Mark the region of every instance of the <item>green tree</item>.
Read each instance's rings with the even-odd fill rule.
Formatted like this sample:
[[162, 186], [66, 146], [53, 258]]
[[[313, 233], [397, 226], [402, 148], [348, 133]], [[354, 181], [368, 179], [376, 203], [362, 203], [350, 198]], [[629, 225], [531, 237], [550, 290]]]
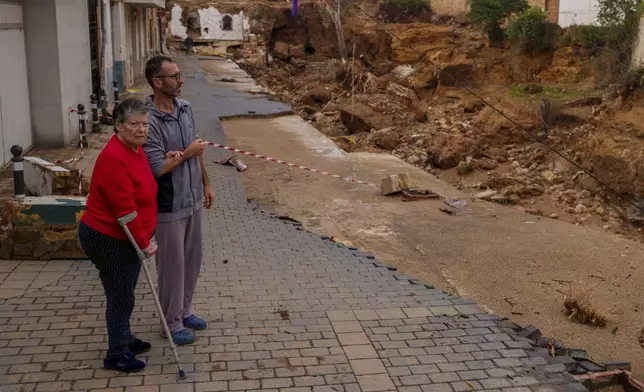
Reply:
[[631, 70], [632, 52], [638, 36], [640, 20], [644, 10], [644, 4], [642, 0], [599, 0], [597, 21], [604, 30], [605, 46], [599, 60], [602, 68], [601, 74], [606, 76], [599, 84], [609, 84], [615, 80], [622, 81], [631, 79]]
[[523, 12], [518, 17], [511, 20], [507, 30], [507, 35], [513, 43], [518, 45], [521, 50], [525, 52], [536, 52], [550, 50], [555, 47], [557, 26], [548, 22], [546, 13], [539, 7], [531, 7]]
[[469, 0], [470, 10], [468, 14], [468, 19], [473, 23], [483, 27], [486, 31], [491, 44], [497, 46], [504, 41], [504, 32], [501, 26], [502, 21], [513, 14], [521, 12], [529, 8], [527, 0]]

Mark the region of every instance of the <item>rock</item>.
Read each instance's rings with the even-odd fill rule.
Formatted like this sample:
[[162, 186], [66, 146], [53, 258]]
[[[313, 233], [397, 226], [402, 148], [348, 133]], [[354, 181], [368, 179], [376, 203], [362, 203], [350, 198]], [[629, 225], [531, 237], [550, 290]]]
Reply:
[[520, 185], [516, 187], [513, 189], [513, 193], [514, 193], [520, 196], [539, 196], [543, 194], [544, 193], [544, 189], [540, 186], [535, 184], [531, 184], [529, 185]]
[[304, 105], [323, 105], [329, 102], [332, 98], [331, 93], [324, 89], [319, 89], [310, 92], [304, 95], [301, 100]]
[[368, 106], [363, 104], [358, 103], [351, 106], [346, 106], [340, 110], [340, 118], [342, 122], [349, 131], [351, 133], [369, 132], [373, 129], [386, 128], [375, 126], [372, 122], [375, 116], [375, 111]]
[[575, 208], [574, 210], [576, 214], [583, 214], [587, 212], [587, 207], [582, 204], [578, 204]]
[[297, 44], [290, 47], [289, 52], [290, 56], [296, 58], [303, 58], [306, 56], [306, 52], [304, 44]]
[[275, 44], [273, 48], [272, 53], [274, 57], [284, 61], [288, 61], [290, 57], [290, 49], [288, 44], [283, 42], [277, 41], [279, 42], [275, 42]]
[[399, 174], [386, 177], [381, 180], [381, 194], [386, 196], [394, 194], [410, 188], [410, 182], [408, 174], [404, 173]]
[[441, 133], [432, 137], [427, 140], [427, 152], [437, 168], [447, 169], [455, 167], [468, 156], [478, 156], [479, 151], [479, 147], [473, 139], [459, 134], [449, 134]]
[[557, 220], [555, 219], [559, 219], [559, 215], [555, 213], [553, 213], [549, 215], [549, 218]]
[[418, 102], [418, 98], [415, 92], [408, 88], [402, 86], [396, 83], [390, 82], [387, 87], [387, 92], [389, 93], [408, 100], [412, 103]]
[[393, 151], [400, 146], [402, 140], [400, 135], [395, 128], [386, 128], [372, 133], [372, 141], [376, 146], [381, 148], [387, 150]]
[[380, 77], [389, 73], [395, 68], [395, 66], [392, 62], [388, 61], [381, 61], [383, 62], [379, 62], [372, 67], [371, 71], [375, 76]]
[[442, 68], [442, 71], [440, 72], [439, 79], [441, 85], [446, 86], [466, 85], [473, 80], [474, 73], [474, 69], [473, 64], [463, 63], [461, 64], [453, 64]]
[[637, 200], [632, 200], [635, 205], [631, 205], [628, 210], [627, 215], [629, 222], [637, 224], [641, 224], [644, 223], [644, 203]]
[[600, 216], [603, 216], [605, 213], [605, 211], [603, 207], [600, 206], [595, 209], [595, 213]]
[[543, 178], [545, 179], [548, 184], [555, 184], [557, 181], [557, 177], [555, 173], [549, 170], [546, 170], [541, 173]]
[[483, 109], [485, 105], [481, 100], [477, 99], [472, 99], [465, 101], [463, 104], [463, 108], [465, 113], [474, 113], [478, 112]]
[[392, 73], [397, 79], [402, 80], [407, 78], [416, 72], [416, 70], [412, 67], [408, 65], [403, 65], [395, 67], [392, 71]]
[[536, 208], [528, 208], [524, 210], [526, 211], [525, 212], [531, 215], [539, 216], [543, 216], [543, 211], [540, 210]]
[[416, 103], [414, 106], [414, 120], [420, 122], [424, 122], [428, 121], [427, 110], [427, 108], [421, 103]]
[[613, 139], [616, 143], [628, 143], [632, 142], [632, 139], [628, 137], [624, 136], [621, 136], [617, 135], [619, 136], [614, 136]]
[[493, 170], [497, 168], [498, 166], [497, 162], [491, 159], [487, 158], [481, 158], [474, 161], [474, 165], [477, 169], [484, 170]]
[[476, 194], [475, 197], [475, 198], [484, 200], [488, 200], [492, 198], [492, 196], [496, 195], [498, 192], [495, 190], [490, 189]]

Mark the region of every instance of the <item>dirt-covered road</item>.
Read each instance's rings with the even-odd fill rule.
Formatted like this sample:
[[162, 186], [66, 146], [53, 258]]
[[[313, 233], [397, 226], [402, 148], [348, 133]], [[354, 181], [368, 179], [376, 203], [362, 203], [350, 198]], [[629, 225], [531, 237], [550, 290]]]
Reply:
[[[469, 207], [451, 216], [440, 210], [447, 206], [440, 200], [405, 202], [397, 197], [381, 197], [377, 189], [245, 157], [249, 170], [242, 176], [250, 197], [264, 205], [301, 221], [311, 230], [333, 235], [374, 253], [386, 263], [395, 264], [405, 273], [472, 299], [491, 310], [520, 324], [536, 324], [547, 335], [564, 341], [569, 348], [587, 348], [596, 361], [632, 361], [637, 376], [644, 376], [644, 350], [638, 341], [644, 322], [644, 297], [641, 289], [644, 276], [641, 266], [644, 253], [641, 244], [602, 231], [526, 214], [516, 209], [469, 199]], [[407, 171], [415, 184], [451, 197], [465, 197], [459, 191], [429, 174], [387, 154], [344, 153], [330, 140], [296, 115], [272, 119], [228, 121], [224, 125], [231, 145], [281, 159], [377, 183], [386, 175]], [[570, 293], [585, 297], [592, 305], [606, 314], [610, 321], [606, 328], [599, 329], [570, 322], [562, 312], [564, 297]]]

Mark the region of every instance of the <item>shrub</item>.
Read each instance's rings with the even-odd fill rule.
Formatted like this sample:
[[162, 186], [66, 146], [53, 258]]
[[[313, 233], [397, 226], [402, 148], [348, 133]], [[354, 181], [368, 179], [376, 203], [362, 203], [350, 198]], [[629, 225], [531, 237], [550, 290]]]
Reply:
[[531, 7], [523, 12], [516, 18], [511, 21], [507, 30], [507, 35], [512, 42], [519, 45], [520, 49], [525, 52], [536, 52], [554, 49], [556, 42], [556, 38], [557, 26], [548, 22], [546, 13], [540, 7]]
[[573, 44], [578, 45], [584, 48], [588, 54], [593, 55], [597, 54], [606, 46], [608, 37], [607, 36], [607, 29], [601, 26], [591, 25], [577, 25], [569, 28], [568, 35], [569, 44]]
[[480, 26], [486, 30], [489, 40], [492, 45], [497, 45], [503, 42], [504, 38], [504, 33], [501, 24], [504, 19], [515, 13], [521, 12], [529, 7], [527, 0], [469, 0], [470, 10], [468, 14], [468, 18], [471, 22]]

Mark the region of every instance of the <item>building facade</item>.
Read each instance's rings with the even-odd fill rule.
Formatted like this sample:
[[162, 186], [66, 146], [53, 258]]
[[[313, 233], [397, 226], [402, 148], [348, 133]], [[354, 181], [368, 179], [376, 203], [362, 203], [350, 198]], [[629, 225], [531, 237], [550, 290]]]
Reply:
[[0, 78], [0, 132], [2, 137], [0, 159], [2, 165], [11, 161], [10, 147], [16, 143], [26, 149], [34, 145], [46, 147], [57, 147], [67, 145], [78, 137], [77, 123], [70, 121], [70, 109], [82, 104], [89, 108], [91, 89], [91, 72], [88, 27], [88, 9], [87, 0], [0, 0]]
[[[116, 81], [120, 92], [140, 81], [144, 76], [145, 65], [148, 59], [159, 53], [165, 53], [164, 39], [165, 33], [165, 0], [120, 0], [111, 2], [111, 20], [109, 25], [104, 25], [105, 34], [110, 34], [113, 38], [106, 47], [107, 57], [111, 52], [112, 58], [105, 60], [106, 67], [105, 72], [105, 84], [111, 86], [112, 80]], [[107, 4], [110, 0], [103, 0]]]
[[232, 13], [222, 12], [212, 6], [192, 10], [187, 13], [185, 24], [182, 20], [183, 8], [178, 5], [174, 5], [171, 12], [170, 27], [170, 34], [174, 37], [183, 39], [190, 35], [194, 38], [207, 41], [244, 41], [248, 36], [250, 27], [248, 18], [246, 18], [243, 11], [239, 11], [239, 13]]
[[142, 79], [146, 61], [155, 54], [164, 51], [165, 0], [0, 0], [0, 165], [11, 161], [10, 147], [17, 144], [27, 149], [33, 146], [44, 147], [61, 147], [79, 142], [78, 118], [74, 111], [81, 103], [89, 113], [91, 106], [90, 96], [105, 94], [104, 106], [113, 101], [112, 84], [115, 80], [121, 92]]

